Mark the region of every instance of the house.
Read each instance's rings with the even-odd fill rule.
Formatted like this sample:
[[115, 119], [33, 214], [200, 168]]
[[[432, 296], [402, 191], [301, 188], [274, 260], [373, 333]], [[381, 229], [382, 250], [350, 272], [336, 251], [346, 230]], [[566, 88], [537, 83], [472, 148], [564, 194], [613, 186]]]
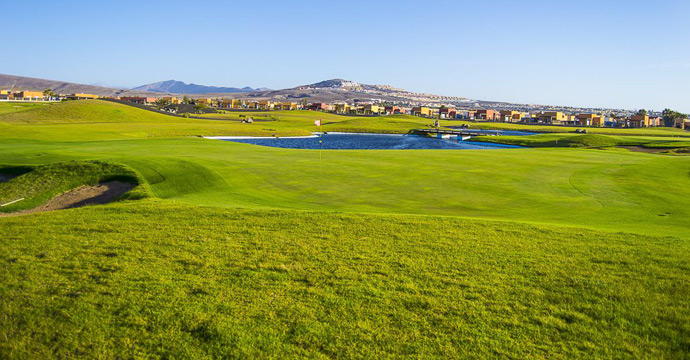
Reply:
[[335, 104], [335, 110], [333, 110], [337, 113], [344, 114], [350, 112], [351, 108], [350, 105], [342, 103], [338, 103], [340, 104]]
[[325, 103], [312, 103], [308, 105], [308, 109], [310, 110], [317, 111], [327, 111], [328, 107], [329, 106]]
[[248, 109], [258, 109], [258, 102], [256, 101], [249, 101], [251, 102], [247, 102], [247, 105], [246, 103]]
[[11, 91], [7, 90], [0, 90], [0, 100], [9, 100], [13, 99], [13, 95]]
[[500, 112], [500, 116], [498, 120], [498, 121], [509, 122], [520, 122], [522, 119], [522, 113], [518, 111], [510, 110], [503, 110], [501, 111]]
[[180, 104], [181, 101], [176, 97], [163, 97], [162, 99], [166, 101], [170, 104]]
[[431, 109], [427, 107], [423, 107], [419, 106], [420, 107], [413, 107], [411, 113], [412, 111], [412, 115], [419, 116], [430, 117], [432, 114]]
[[584, 126], [588, 126], [603, 127], [605, 124], [605, 117], [599, 114], [589, 113], [579, 114], [575, 115], [575, 125]]
[[45, 98], [42, 92], [34, 91], [21, 91], [13, 94], [14, 99], [17, 100], [17, 99], [22, 100], [37, 100]]
[[231, 109], [235, 107], [236, 100], [234, 99], [220, 99], [218, 103], [219, 108], [224, 108]]
[[214, 104], [214, 103], [213, 99], [209, 98], [199, 98], [194, 100], [196, 105], [202, 105], [213, 106]]
[[676, 118], [675, 120], [674, 127], [680, 128], [684, 130], [690, 130], [690, 119], [684, 118]]
[[496, 120], [497, 116], [497, 115], [496, 111], [492, 110], [477, 110], [475, 115], [475, 119], [480, 119], [492, 121]]
[[364, 104], [362, 108], [362, 113], [366, 115], [377, 115], [381, 113], [381, 109], [382, 108], [377, 105], [371, 104]]
[[439, 109], [439, 112], [440, 118], [449, 119], [453, 119], [457, 117], [457, 110], [454, 108], [452, 108], [443, 107]]
[[261, 110], [273, 110], [274, 108], [274, 103], [271, 101], [259, 101], [257, 105], [257, 108]]
[[403, 110], [400, 107], [396, 106], [386, 106], [384, 109], [384, 113], [388, 115], [401, 114], [403, 114]]
[[651, 118], [647, 115], [632, 115], [626, 122], [626, 127], [634, 128], [651, 127], [660, 125], [660, 118]]
[[158, 99], [159, 98], [147, 97], [133, 96], [129, 96], [127, 97], [121, 97], [120, 100], [127, 101], [139, 104], [151, 104], [157, 101]]
[[293, 102], [281, 102], [275, 104], [274, 108], [280, 110], [296, 110], [297, 108], [297, 104]]
[[94, 99], [98, 99], [99, 97], [98, 95], [82, 93], [75, 93], [67, 96], [67, 99], [72, 100], [77, 100]]
[[536, 116], [535, 122], [543, 124], [559, 125], [567, 121], [567, 117], [564, 113], [560, 112], [556, 112], [550, 111], [552, 112], [542, 112]]

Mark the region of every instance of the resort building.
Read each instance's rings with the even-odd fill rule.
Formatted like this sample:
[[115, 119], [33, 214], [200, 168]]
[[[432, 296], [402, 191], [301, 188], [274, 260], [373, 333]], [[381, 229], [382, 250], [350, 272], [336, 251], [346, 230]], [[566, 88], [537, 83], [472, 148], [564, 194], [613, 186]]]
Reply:
[[497, 115], [496, 111], [492, 110], [477, 110], [475, 115], [475, 119], [479, 119], [492, 121], [496, 120], [497, 116]]
[[633, 115], [625, 122], [625, 127], [636, 128], [659, 126], [660, 118], [651, 118], [647, 115]]
[[308, 105], [308, 109], [310, 110], [317, 111], [327, 111], [328, 109], [328, 104], [324, 103], [312, 103]]
[[679, 128], [685, 130], [690, 130], [690, 119], [686, 118], [676, 118], [674, 123], [674, 127]]
[[605, 124], [605, 120], [604, 116], [598, 114], [590, 113], [580, 114], [575, 115], [575, 125], [584, 126], [588, 126], [603, 127]]
[[431, 109], [427, 107], [413, 107], [411, 113], [412, 111], [412, 115], [419, 116], [430, 117], [432, 114]]
[[130, 96], [128, 97], [121, 97], [120, 100], [127, 101], [139, 104], [151, 104], [157, 101], [158, 99], [159, 98], [150, 97]]
[[343, 114], [349, 113], [351, 110], [351, 106], [347, 104], [341, 103], [337, 103], [339, 104], [335, 104], [335, 110], [334, 110], [336, 113]]
[[444, 107], [439, 109], [439, 114], [440, 118], [449, 119], [455, 119], [457, 116], [457, 110], [454, 108], [450, 108]]
[[542, 112], [536, 116], [535, 122], [543, 124], [547, 124], [558, 125], [562, 124], [568, 120], [565, 114], [561, 112]]
[[296, 110], [297, 108], [297, 104], [293, 102], [282, 102], [275, 104], [274, 108], [278, 110]]
[[21, 91], [13, 94], [13, 98], [16, 100], [41, 100], [45, 97], [44, 96], [42, 92], [32, 91]]
[[522, 119], [522, 113], [518, 111], [510, 110], [502, 110], [504, 111], [500, 111], [500, 116], [498, 120], [498, 121], [509, 122], [520, 122]]
[[225, 108], [230, 109], [235, 108], [235, 106], [236, 100], [232, 99], [220, 99], [218, 103], [219, 108]]
[[99, 98], [99, 96], [94, 94], [78, 93], [74, 93], [76, 94], [71, 94], [67, 96], [67, 99], [74, 100], [97, 99]]
[[401, 114], [403, 114], [404, 113], [402, 109], [400, 107], [396, 106], [386, 106], [384, 109], [384, 113], [388, 115]]
[[362, 108], [362, 114], [367, 115], [374, 115], [379, 114], [381, 113], [381, 109], [382, 108], [377, 105], [369, 104], [365, 104]]
[[162, 99], [166, 101], [171, 104], [180, 104], [181, 101], [176, 97], [163, 97]]
[[274, 109], [274, 103], [270, 101], [259, 101], [257, 105], [257, 109], [264, 110], [270, 110]]
[[198, 105], [203, 105], [212, 106], [213, 104], [213, 99], [209, 98], [197, 98], [199, 99], [195, 99], [195, 104]]

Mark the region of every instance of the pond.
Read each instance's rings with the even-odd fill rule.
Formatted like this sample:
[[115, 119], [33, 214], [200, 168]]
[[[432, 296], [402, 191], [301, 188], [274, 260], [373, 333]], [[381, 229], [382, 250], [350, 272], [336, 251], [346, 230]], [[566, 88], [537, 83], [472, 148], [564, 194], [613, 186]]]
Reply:
[[299, 137], [209, 137], [209, 138], [264, 146], [297, 149], [320, 149], [319, 140], [324, 150], [348, 149], [488, 149], [511, 148], [521, 148], [517, 146], [478, 142], [459, 141], [454, 138], [448, 139], [441, 139], [412, 135], [379, 134], [326, 133], [321, 136]]

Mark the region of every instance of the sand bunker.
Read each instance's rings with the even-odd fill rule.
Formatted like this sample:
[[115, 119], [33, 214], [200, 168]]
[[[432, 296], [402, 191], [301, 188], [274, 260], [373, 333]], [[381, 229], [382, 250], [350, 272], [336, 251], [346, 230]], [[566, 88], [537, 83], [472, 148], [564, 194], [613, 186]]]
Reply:
[[82, 186], [55, 197], [44, 204], [32, 209], [10, 213], [0, 213], [0, 217], [20, 215], [41, 212], [81, 207], [89, 205], [105, 204], [113, 201], [120, 196], [133, 189], [136, 185], [129, 183], [117, 181], [101, 183], [93, 186]]

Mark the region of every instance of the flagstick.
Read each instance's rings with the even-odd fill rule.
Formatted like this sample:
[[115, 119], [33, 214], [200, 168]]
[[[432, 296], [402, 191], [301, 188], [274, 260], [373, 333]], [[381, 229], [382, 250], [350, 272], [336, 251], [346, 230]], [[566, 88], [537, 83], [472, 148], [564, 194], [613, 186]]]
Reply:
[[321, 120], [320, 118], [317, 123], [316, 121], [314, 125], [318, 124], [319, 136], [319, 156], [320, 162], [322, 159], [322, 138], [323, 132], [321, 128], [322, 125]]

